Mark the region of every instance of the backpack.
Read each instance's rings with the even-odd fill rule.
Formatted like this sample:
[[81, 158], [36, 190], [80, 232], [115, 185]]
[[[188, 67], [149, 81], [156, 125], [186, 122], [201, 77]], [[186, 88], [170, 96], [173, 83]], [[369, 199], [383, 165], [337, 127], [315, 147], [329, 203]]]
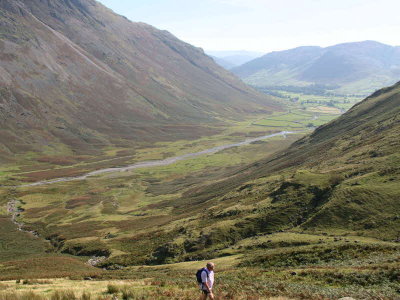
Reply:
[[205, 268], [201, 268], [203, 269], [199, 269], [196, 273], [196, 278], [198, 283], [200, 284], [204, 283], [202, 281], [201, 275], [203, 271], [205, 271], [207, 275], [207, 279], [209, 276], [209, 271]]

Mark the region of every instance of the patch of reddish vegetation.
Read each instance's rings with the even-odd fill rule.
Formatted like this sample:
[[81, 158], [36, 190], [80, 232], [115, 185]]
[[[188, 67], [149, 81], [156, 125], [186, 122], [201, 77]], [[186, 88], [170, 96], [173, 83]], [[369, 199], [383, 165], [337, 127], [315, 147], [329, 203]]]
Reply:
[[59, 169], [42, 171], [34, 172], [28, 174], [24, 174], [24, 176], [23, 180], [27, 182], [35, 182], [44, 180], [48, 180], [57, 178], [68, 177], [74, 177], [86, 174], [88, 170], [82, 170], [75, 168], [70, 168], [68, 169]]
[[106, 188], [99, 188], [97, 189], [93, 189], [88, 192], [91, 195], [95, 195], [104, 193], [108, 191], [110, 189]]
[[110, 226], [113, 226], [118, 228], [122, 230], [126, 230], [139, 229], [149, 228], [157, 226], [162, 226], [167, 224], [173, 220], [172, 216], [165, 215], [161, 215], [159, 216], [142, 217], [140, 218], [134, 219], [114, 222], [110, 222]]
[[253, 137], [258, 137], [260, 136], [272, 134], [280, 132], [282, 130], [271, 130], [267, 131], [253, 131], [249, 132], [248, 136]]
[[46, 207], [41, 207], [26, 209], [28, 210], [24, 211], [24, 216], [29, 219], [30, 218], [41, 218], [49, 214], [51, 210], [58, 208], [55, 206], [44, 206]]
[[43, 163], [49, 163], [51, 164], [65, 166], [72, 165], [85, 160], [88, 157], [82, 156], [75, 156], [77, 157], [69, 156], [45, 156], [38, 158], [37, 161]]
[[67, 239], [83, 238], [88, 237], [98, 236], [99, 233], [102, 229], [110, 227], [109, 222], [97, 221], [87, 221], [87, 217], [84, 215], [81, 219], [74, 223], [66, 225], [60, 225], [53, 228], [53, 232], [57, 234], [57, 235], [61, 235]]
[[73, 209], [81, 206], [92, 205], [98, 204], [100, 200], [99, 199], [91, 198], [93, 197], [88, 195], [86, 196], [81, 196], [67, 201], [65, 207], [67, 209]]
[[135, 155], [136, 151], [128, 150], [121, 150], [117, 152], [116, 155], [116, 156], [121, 157], [127, 156], [131, 156]]
[[76, 275], [81, 275], [94, 277], [100, 275], [104, 271], [90, 266], [86, 264], [81, 260], [69, 257], [55, 256], [48, 256], [50, 257], [32, 258], [23, 260], [11, 261], [2, 263], [7, 272], [0, 272], [0, 280], [11, 280], [23, 278], [26, 279], [43, 278], [61, 278]]
[[[63, 168], [59, 169], [54, 166], [54, 169], [40, 170], [44, 166], [36, 166], [27, 168], [21, 171], [29, 172], [29, 173], [21, 175], [23, 181], [30, 182], [34, 182], [59, 178], [70, 177], [75, 177], [84, 175], [92, 171], [115, 166], [120, 165], [125, 165], [129, 163], [131, 158], [129, 157], [122, 157], [114, 159], [96, 162], [99, 160], [95, 158], [91, 160], [85, 161], [91, 164], [84, 167], [87, 169], [82, 169], [77, 166], [75, 167]], [[87, 158], [84, 156], [80, 156], [81, 159]]]

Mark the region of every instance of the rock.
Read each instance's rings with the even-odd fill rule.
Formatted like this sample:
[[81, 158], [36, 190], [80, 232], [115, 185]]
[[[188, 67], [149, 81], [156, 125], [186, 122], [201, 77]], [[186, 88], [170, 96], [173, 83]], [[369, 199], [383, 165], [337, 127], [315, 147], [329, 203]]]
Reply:
[[111, 233], [107, 233], [104, 238], [107, 239], [111, 239], [116, 237], [116, 235]]
[[95, 267], [96, 266], [108, 258], [104, 256], [100, 257], [97, 257], [95, 256], [90, 259], [89, 259], [87, 263], [90, 265]]

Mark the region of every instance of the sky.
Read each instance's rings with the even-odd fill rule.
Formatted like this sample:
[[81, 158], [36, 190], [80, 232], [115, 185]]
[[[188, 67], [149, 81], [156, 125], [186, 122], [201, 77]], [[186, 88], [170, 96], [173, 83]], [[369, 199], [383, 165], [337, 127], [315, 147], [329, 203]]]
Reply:
[[400, 45], [400, 0], [395, 0], [98, 0], [109, 8], [133, 21], [148, 23], [160, 29], [167, 30], [179, 38], [191, 44], [209, 51], [214, 50], [246, 50], [266, 53], [272, 51], [284, 50], [300, 46], [318, 45], [323, 47], [345, 42], [373, 40], [392, 45]]

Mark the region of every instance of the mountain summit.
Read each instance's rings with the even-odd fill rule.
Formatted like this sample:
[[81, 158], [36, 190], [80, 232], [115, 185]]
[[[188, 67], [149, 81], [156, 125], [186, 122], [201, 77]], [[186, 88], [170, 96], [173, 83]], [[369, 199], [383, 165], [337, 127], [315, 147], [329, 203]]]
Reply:
[[92, 151], [107, 145], [120, 145], [139, 140], [164, 140], [196, 136], [210, 133], [205, 124], [256, 112], [266, 112], [280, 108], [278, 104], [248, 87], [233, 75], [217, 65], [201, 50], [181, 41], [166, 31], [162, 31], [143, 23], [135, 23], [113, 12], [94, 0], [1, 0], [0, 5], [0, 111], [2, 131], [0, 135], [0, 157], [21, 152], [42, 150], [44, 146], [70, 149], [78, 153]]

